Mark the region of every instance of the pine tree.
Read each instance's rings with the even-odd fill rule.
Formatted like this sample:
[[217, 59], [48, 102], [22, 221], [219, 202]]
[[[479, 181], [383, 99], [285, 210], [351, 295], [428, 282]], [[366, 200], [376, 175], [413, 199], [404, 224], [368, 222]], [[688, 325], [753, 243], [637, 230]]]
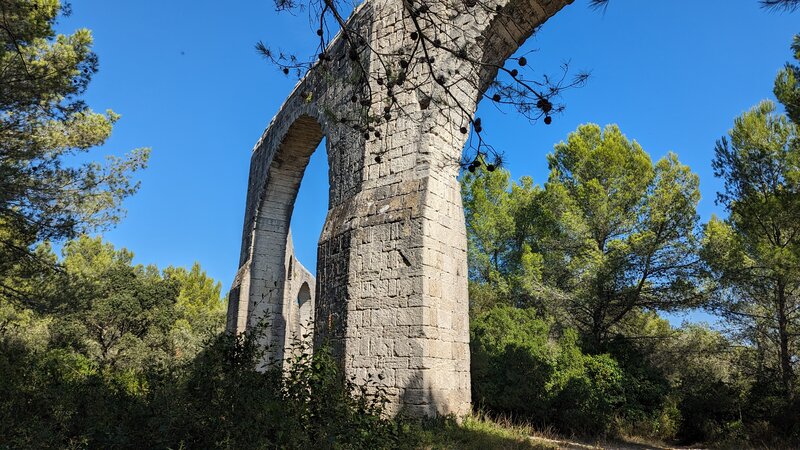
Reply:
[[117, 222], [122, 214], [121, 201], [139, 188], [130, 178], [131, 172], [145, 166], [149, 150], [139, 148], [123, 158], [111, 158], [104, 164], [96, 163], [70, 164], [67, 160], [105, 142], [119, 116], [110, 110], [103, 114], [91, 111], [81, 98], [98, 66], [97, 56], [91, 51], [92, 37], [88, 29], [80, 29], [70, 35], [56, 34], [53, 28], [60, 13], [66, 12], [58, 0], [1, 0], [0, 5], [0, 139], [0, 295], [24, 299], [25, 294], [12, 288], [4, 280], [12, 270], [18, 270], [20, 266], [42, 265], [48, 262], [37, 259], [30, 246], [37, 242], [75, 237], [79, 233], [101, 229]]

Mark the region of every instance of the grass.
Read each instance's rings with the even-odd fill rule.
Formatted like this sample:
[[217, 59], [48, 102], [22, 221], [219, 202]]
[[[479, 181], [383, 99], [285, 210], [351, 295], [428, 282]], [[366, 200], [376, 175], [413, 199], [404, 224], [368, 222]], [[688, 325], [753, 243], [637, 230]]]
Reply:
[[482, 415], [473, 415], [465, 417], [460, 423], [451, 418], [447, 418], [432, 420], [422, 424], [419, 434], [420, 440], [419, 448], [426, 449], [462, 449], [469, 450], [474, 449], [533, 450], [549, 450], [559, 448], [555, 444], [537, 439], [534, 430], [527, 426], [513, 424], [509, 421], [494, 421]]
[[559, 436], [552, 431], [542, 431], [525, 424], [520, 424], [507, 418], [492, 418], [482, 413], [474, 413], [458, 422], [452, 418], [440, 418], [413, 425], [415, 442], [414, 448], [447, 450], [452, 449], [480, 450], [487, 449], [516, 450], [550, 450], [562, 448], [579, 450], [590, 449], [637, 450], [661, 450], [698, 448], [702, 447], [676, 447], [642, 438], [603, 438], [595, 439]]

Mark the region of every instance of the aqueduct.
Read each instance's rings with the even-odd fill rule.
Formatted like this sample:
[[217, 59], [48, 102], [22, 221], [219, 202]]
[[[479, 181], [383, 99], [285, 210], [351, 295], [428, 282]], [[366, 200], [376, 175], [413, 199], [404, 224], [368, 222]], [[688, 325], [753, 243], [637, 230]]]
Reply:
[[[388, 392], [392, 413], [402, 410], [411, 415], [464, 414], [470, 410], [470, 377], [467, 276], [467, 241], [458, 180], [459, 162], [466, 140], [464, 110], [473, 114], [482, 95], [497, 75], [498, 68], [539, 26], [573, 0], [451, 0], [429, 5], [438, 13], [444, 44], [460, 45], [468, 50], [467, 58], [436, 48], [429, 55], [444, 74], [461, 74], [448, 97], [439, 84], [421, 69], [407, 74], [417, 88], [396, 92], [395, 99], [403, 113], [386, 117], [381, 138], [371, 138], [338, 119], [331, 111], [383, 114], [384, 105], [379, 97], [367, 105], [350, 102], [359, 87], [350, 82], [356, 69], [346, 56], [347, 48], [340, 34], [327, 48], [328, 63], [315, 65], [297, 85], [252, 150], [239, 269], [229, 295], [228, 330], [240, 332], [268, 317], [270, 328], [265, 340], [273, 358], [282, 360], [287, 342], [301, 319], [296, 259], [292, 255], [289, 227], [294, 203], [309, 157], [325, 136], [329, 168], [329, 208], [318, 246], [317, 278], [314, 292], [301, 293], [314, 304], [314, 343], [328, 342], [347, 375], [362, 383], [371, 377]], [[374, 52], [392, 53], [408, 45], [412, 23], [409, 0], [365, 0], [352, 14], [347, 24], [362, 30]], [[369, 70], [378, 73], [387, 69], [372, 52], [364, 56]], [[371, 77], [368, 82], [373, 92], [382, 89]], [[309, 273], [303, 282], [315, 284]]]

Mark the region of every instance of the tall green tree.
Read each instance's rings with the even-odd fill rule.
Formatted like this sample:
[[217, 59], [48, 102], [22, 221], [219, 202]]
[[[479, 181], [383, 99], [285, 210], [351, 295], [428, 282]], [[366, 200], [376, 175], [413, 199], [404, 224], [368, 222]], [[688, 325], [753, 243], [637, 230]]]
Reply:
[[144, 167], [149, 153], [146, 149], [135, 150], [123, 158], [111, 158], [105, 163], [68, 164], [67, 160], [105, 142], [119, 116], [109, 110], [103, 114], [91, 111], [81, 98], [98, 66], [97, 57], [91, 50], [92, 38], [90, 30], [80, 29], [70, 35], [56, 34], [53, 27], [63, 7], [59, 0], [1, 0], [0, 5], [0, 295], [27, 299], [25, 293], [12, 289], [3, 276], [17, 266], [42, 263], [31, 250], [32, 243], [68, 238], [116, 223], [123, 212], [120, 205], [123, 199], [136, 191], [138, 185], [130, 180], [131, 171]]
[[791, 46], [796, 63], [787, 63], [783, 69], [779, 71], [775, 81], [773, 91], [775, 96], [785, 107], [788, 117], [796, 124], [800, 124], [800, 64], [800, 34], [794, 36], [793, 42]]
[[576, 327], [583, 332], [590, 346], [597, 350], [615, 327], [633, 312], [641, 309], [674, 310], [695, 305], [698, 299], [692, 280], [694, 276], [697, 220], [696, 207], [700, 197], [697, 177], [671, 153], [655, 164], [637, 142], [628, 140], [614, 124], [602, 129], [597, 124], [582, 125], [563, 142], [559, 143], [548, 157], [551, 172], [545, 188], [549, 206], [558, 225], [553, 245], [546, 251], [560, 254], [561, 264], [547, 264], [553, 270], [559, 271], [551, 277], [566, 296], [564, 305]]
[[512, 211], [512, 200], [510, 191], [510, 174], [507, 170], [502, 169], [491, 172], [480, 170], [475, 173], [465, 172], [462, 181], [462, 193], [468, 236], [468, 251], [470, 278], [477, 281], [503, 285], [502, 279], [509, 261], [511, 253], [515, 251], [513, 239], [515, 226]]
[[777, 113], [775, 103], [764, 101], [735, 120], [733, 129], [717, 143], [713, 167], [716, 175], [724, 180], [724, 192], [718, 193], [718, 199], [730, 213], [726, 221], [714, 217], [705, 227], [702, 255], [717, 286], [713, 307], [719, 312], [752, 343], [768, 355], [762, 362], [778, 372], [783, 394], [788, 398], [792, 396], [797, 352], [797, 337], [800, 330], [800, 182], [800, 144], [797, 126], [784, 115]]
[[164, 278], [155, 266], [133, 265], [133, 253], [125, 249], [118, 250], [100, 239], [82, 236], [66, 244], [62, 264], [65, 273], [53, 276], [55, 282], [63, 283], [64, 287], [50, 311], [63, 344], [84, 354], [101, 367], [125, 370], [136, 370], [174, 357], [176, 348], [169, 333], [179, 317], [175, 308], [180, 290], [178, 283]]
[[553, 225], [547, 212], [543, 207], [544, 189], [534, 184], [530, 177], [523, 177], [517, 182], [512, 182], [508, 171], [501, 168], [490, 172], [480, 168], [474, 173], [466, 173], [462, 179], [462, 193], [468, 233], [468, 249], [470, 277], [470, 297], [472, 309], [474, 313], [498, 303], [520, 306], [544, 306], [537, 302], [546, 288], [541, 274], [545, 259], [542, 250]]
[[698, 178], [671, 153], [655, 164], [638, 144], [627, 139], [615, 125], [602, 130], [597, 124], [582, 125], [549, 155], [550, 177], [543, 190], [527, 177], [511, 183], [509, 173], [503, 170], [485, 171], [481, 168], [464, 176], [462, 186], [469, 240], [470, 294], [474, 312], [496, 303], [535, 307], [543, 314], [557, 316], [571, 322], [596, 350], [631, 313], [644, 309], [673, 310], [695, 305], [699, 300], [693, 281], [696, 266]]
[[225, 302], [221, 294], [221, 283], [214, 280], [203, 271], [199, 263], [195, 262], [190, 270], [180, 267], [169, 267], [164, 270], [164, 278], [177, 284], [179, 290], [175, 306], [177, 319], [172, 328], [172, 336], [179, 354], [193, 355], [200, 351], [208, 336], [222, 332], [225, 319]]

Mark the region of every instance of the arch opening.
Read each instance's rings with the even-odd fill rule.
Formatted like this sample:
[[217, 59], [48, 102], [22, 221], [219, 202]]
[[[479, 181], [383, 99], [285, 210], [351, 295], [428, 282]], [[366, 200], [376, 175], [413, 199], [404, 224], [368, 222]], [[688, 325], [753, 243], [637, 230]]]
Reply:
[[296, 299], [298, 315], [295, 325], [295, 334], [303, 349], [309, 351], [312, 349], [314, 316], [314, 302], [308, 282], [304, 282], [300, 288]]
[[289, 321], [285, 343], [286, 350], [300, 348], [310, 353], [313, 343], [314, 314], [316, 294], [319, 290], [317, 279], [317, 252], [321, 233], [328, 212], [330, 195], [329, 170], [327, 147], [327, 139], [323, 139], [311, 155], [300, 183], [292, 211], [289, 236], [286, 249], [289, 270], [287, 274], [285, 298], [285, 315]]
[[[287, 349], [293, 347], [303, 334], [297, 334], [300, 317], [298, 300], [301, 287], [306, 285], [307, 300], [303, 303], [313, 311], [314, 297], [311, 286], [316, 287], [316, 281], [312, 272], [306, 269], [297, 259], [290, 227], [301, 184], [307, 171], [312, 154], [319, 153], [323, 164], [327, 162], [327, 151], [316, 152], [324, 138], [322, 127], [313, 117], [299, 116], [288, 128], [281, 141], [273, 151], [256, 211], [253, 230], [247, 311], [244, 312], [251, 327], [263, 322], [267, 323], [266, 334], [262, 339], [263, 345], [269, 349], [266, 359], [279, 361], [285, 359]], [[312, 246], [316, 249], [319, 233], [310, 238], [304, 230], [301, 236], [304, 250]], [[327, 191], [323, 197], [326, 201], [316, 201], [313, 208], [301, 207], [301, 211], [321, 209], [323, 220], [327, 211]], [[257, 152], [270, 153], [269, 141], [265, 140]], [[328, 189], [327, 175], [321, 189]], [[316, 172], [320, 169], [311, 167]]]
[[[329, 191], [330, 191], [328, 158], [326, 149], [327, 139], [323, 139], [311, 156], [304, 173], [293, 209], [290, 224], [291, 231], [294, 241], [294, 253], [298, 262], [313, 275], [317, 275], [317, 251], [319, 240], [329, 207]], [[312, 284], [312, 289], [316, 288]]]

